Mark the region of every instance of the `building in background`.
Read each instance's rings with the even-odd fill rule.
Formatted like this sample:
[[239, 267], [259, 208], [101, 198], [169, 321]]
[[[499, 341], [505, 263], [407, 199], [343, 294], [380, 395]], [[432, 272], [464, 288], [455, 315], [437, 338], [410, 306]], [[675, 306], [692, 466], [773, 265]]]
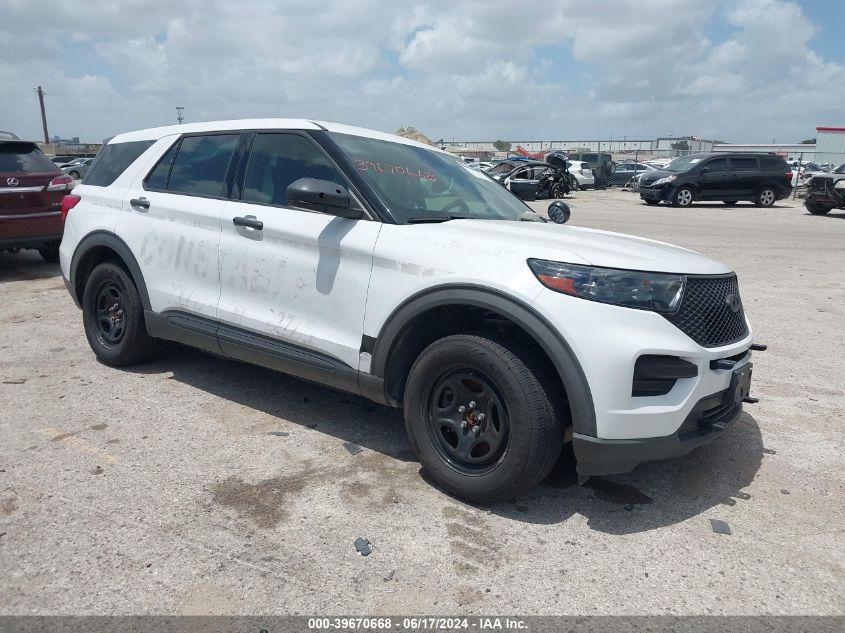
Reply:
[[815, 162], [820, 163], [829, 163], [837, 165], [845, 163], [845, 127], [832, 127], [820, 126], [816, 128], [817, 134], [817, 140], [815, 148]]
[[755, 152], [772, 153], [781, 156], [789, 162], [800, 161], [805, 162], [816, 161], [817, 150], [815, 144], [718, 144], [713, 147], [713, 152]]

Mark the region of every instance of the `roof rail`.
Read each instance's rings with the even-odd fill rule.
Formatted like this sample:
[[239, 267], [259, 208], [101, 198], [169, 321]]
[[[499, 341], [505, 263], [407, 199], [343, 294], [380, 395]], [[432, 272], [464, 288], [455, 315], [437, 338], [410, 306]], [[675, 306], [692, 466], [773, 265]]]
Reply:
[[5, 140], [22, 140], [17, 135], [11, 132], [0, 130], [0, 139]]

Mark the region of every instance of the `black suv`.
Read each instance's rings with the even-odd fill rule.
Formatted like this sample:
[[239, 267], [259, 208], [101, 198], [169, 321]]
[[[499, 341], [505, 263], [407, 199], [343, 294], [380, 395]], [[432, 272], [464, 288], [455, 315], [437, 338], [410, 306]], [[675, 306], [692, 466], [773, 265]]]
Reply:
[[728, 205], [733, 205], [740, 201], [750, 201], [761, 207], [771, 207], [775, 201], [788, 197], [791, 192], [792, 171], [783, 158], [772, 154], [760, 153], [712, 154], [694, 154], [677, 158], [663, 169], [645, 173], [640, 180], [640, 196], [647, 204], [655, 205], [664, 200], [677, 207], [687, 207], [695, 201], [721, 201]]

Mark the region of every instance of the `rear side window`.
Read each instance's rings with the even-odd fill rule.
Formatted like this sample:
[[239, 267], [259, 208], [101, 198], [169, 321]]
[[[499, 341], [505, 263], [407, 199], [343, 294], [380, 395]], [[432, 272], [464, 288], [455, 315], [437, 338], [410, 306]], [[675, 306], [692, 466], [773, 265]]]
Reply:
[[286, 190], [289, 185], [301, 178], [311, 178], [331, 181], [346, 187], [345, 181], [318, 148], [305, 138], [294, 134], [282, 134], [264, 133], [258, 135], [253, 147], [247, 173], [242, 200], [277, 205], [287, 205]]
[[0, 143], [0, 172], [7, 173], [15, 173], [56, 172], [58, 167], [46, 157], [37, 146], [30, 142], [14, 143]]
[[97, 155], [83, 180], [81, 184], [105, 187], [109, 186], [138, 158], [153, 144], [152, 140], [110, 144], [105, 145]]
[[731, 165], [735, 171], [753, 171], [758, 170], [757, 159], [755, 158], [747, 158], [735, 157], [731, 159]]
[[166, 190], [169, 177], [174, 158], [177, 152], [179, 146], [179, 142], [175, 142], [159, 161], [147, 178], [145, 182], [146, 188], [156, 190]]
[[222, 134], [218, 135], [184, 137], [172, 165], [166, 187], [166, 191], [208, 196], [223, 196], [228, 167], [240, 138], [240, 134]]

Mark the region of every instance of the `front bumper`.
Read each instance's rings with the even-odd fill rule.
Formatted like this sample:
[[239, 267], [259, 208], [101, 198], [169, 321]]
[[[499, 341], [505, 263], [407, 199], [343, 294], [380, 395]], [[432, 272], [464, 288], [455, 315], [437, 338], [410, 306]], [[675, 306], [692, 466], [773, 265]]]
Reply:
[[660, 201], [666, 200], [668, 191], [669, 191], [668, 187], [652, 188], [644, 188], [640, 185], [639, 189], [640, 197], [645, 200]]
[[578, 475], [585, 477], [627, 473], [643, 462], [666, 460], [682, 456], [719, 438], [724, 430], [738, 419], [742, 412], [742, 403], [734, 398], [734, 384], [724, 391], [701, 399], [695, 406], [676, 433], [664, 437], [629, 439], [605, 439], [579, 434], [573, 434], [573, 447], [577, 462]]

